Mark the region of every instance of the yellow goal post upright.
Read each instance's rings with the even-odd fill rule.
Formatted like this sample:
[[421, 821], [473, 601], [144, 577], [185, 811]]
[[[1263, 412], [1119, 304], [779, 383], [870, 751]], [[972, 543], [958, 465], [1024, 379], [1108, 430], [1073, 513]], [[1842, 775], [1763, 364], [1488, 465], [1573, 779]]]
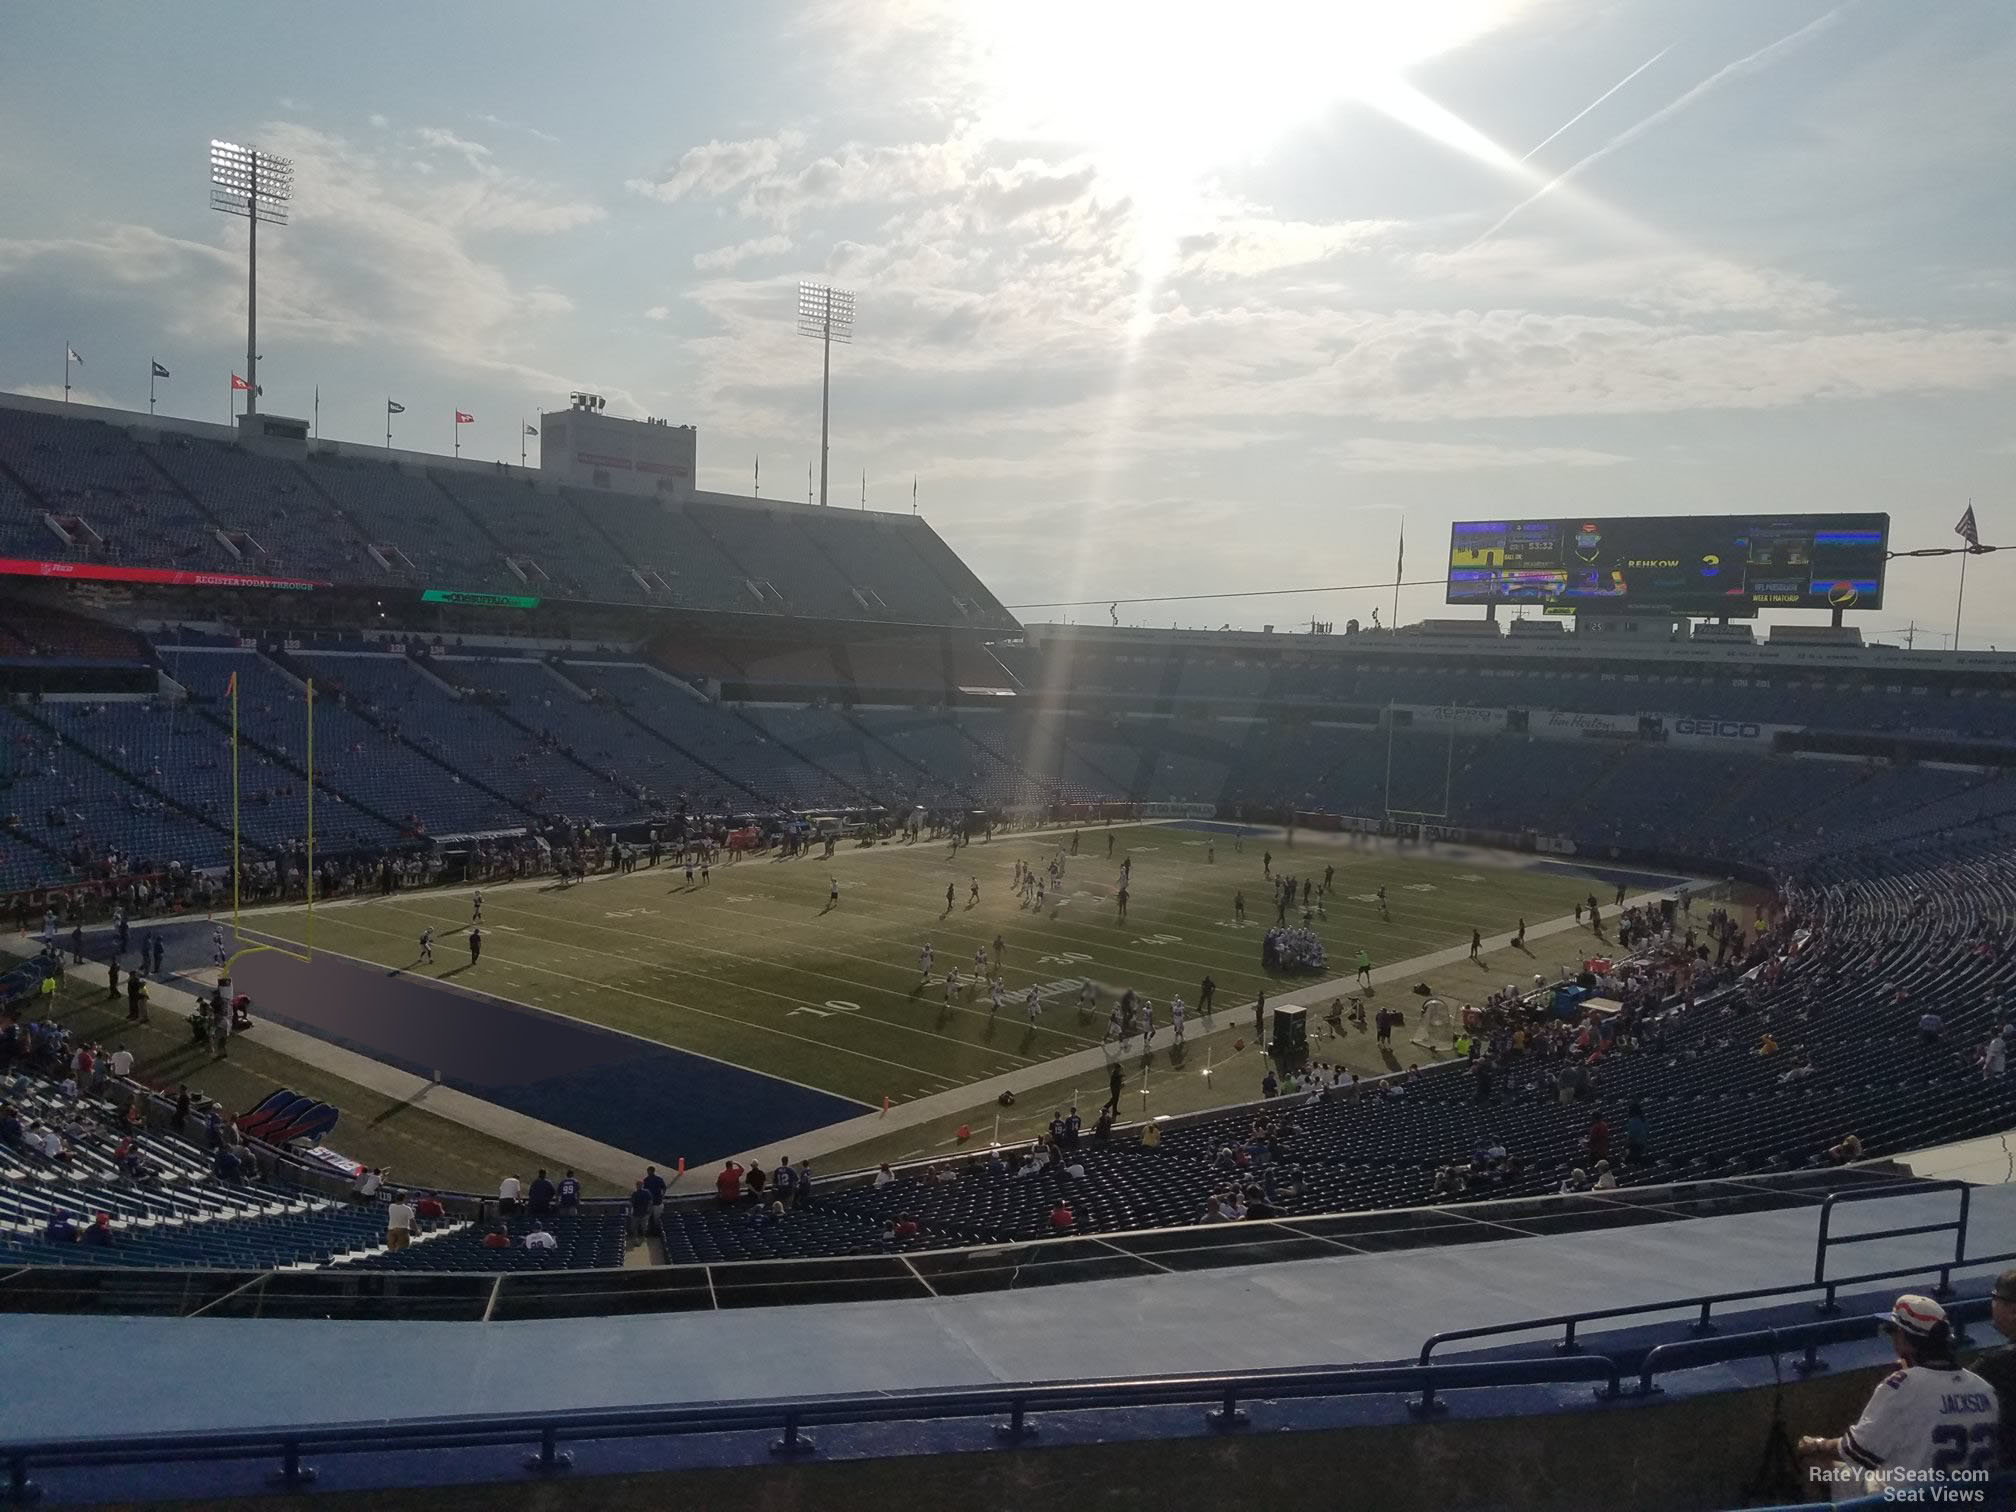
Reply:
[[231, 708], [232, 839], [231, 858], [231, 896], [233, 941], [237, 946], [224, 962], [223, 975], [229, 976], [236, 961], [244, 955], [265, 951], [277, 952], [303, 962], [312, 961], [315, 888], [314, 848], [315, 844], [314, 815], [315, 768], [314, 763], [314, 684], [312, 679], [305, 682], [306, 702], [306, 918], [303, 950], [297, 951], [278, 944], [258, 943], [244, 944], [240, 923], [241, 866], [239, 679], [234, 669], [227, 685]]

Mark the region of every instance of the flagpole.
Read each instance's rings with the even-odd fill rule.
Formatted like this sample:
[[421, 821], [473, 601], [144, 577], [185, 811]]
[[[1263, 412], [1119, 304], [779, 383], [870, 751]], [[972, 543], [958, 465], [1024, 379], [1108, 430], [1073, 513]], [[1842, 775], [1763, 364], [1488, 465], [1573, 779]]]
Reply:
[[319, 382], [314, 388], [313, 414], [315, 438], [319, 441]]
[[453, 426], [453, 453], [455, 457], [459, 459], [459, 419], [457, 419]]
[[150, 377], [149, 410], [150, 416], [155, 413], [156, 401], [156, 376], [154, 359], [150, 358]]
[[[1959, 587], [1956, 599], [1955, 626], [1953, 641], [1953, 648], [1957, 653], [1961, 644], [1961, 628], [1968, 557], [1972, 554], [1972, 542], [1963, 538]], [[1970, 517], [1972, 509], [1971, 496], [1967, 506]]]
[[521, 411], [520, 429], [521, 433], [521, 470], [525, 469], [527, 452], [525, 443], [526, 439], [526, 425]]
[[70, 369], [73, 349], [66, 339], [66, 345], [64, 379], [64, 402], [66, 406], [70, 401], [71, 384], [70, 379]]
[[760, 453], [755, 455], [754, 466], [753, 497], [760, 498]]
[[1399, 536], [1391, 626], [1396, 632], [1400, 622], [1400, 598], [1401, 586], [1404, 579], [1404, 516], [1399, 525]]

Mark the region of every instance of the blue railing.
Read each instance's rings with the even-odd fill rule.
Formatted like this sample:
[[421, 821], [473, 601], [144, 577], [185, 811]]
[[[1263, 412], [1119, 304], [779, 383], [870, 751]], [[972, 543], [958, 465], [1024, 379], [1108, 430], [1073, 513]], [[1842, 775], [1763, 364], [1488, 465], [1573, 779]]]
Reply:
[[1036, 1412], [1209, 1404], [1204, 1421], [1212, 1431], [1233, 1432], [1249, 1426], [1244, 1404], [1264, 1400], [1420, 1393], [1409, 1409], [1423, 1415], [1447, 1410], [1439, 1394], [1459, 1390], [1597, 1382], [1596, 1400], [1609, 1402], [1621, 1396], [1620, 1367], [1606, 1356], [1581, 1356], [1504, 1362], [1463, 1362], [1433, 1366], [1339, 1367], [1066, 1382], [1006, 1384], [911, 1393], [877, 1393], [694, 1406], [578, 1410], [88, 1439], [0, 1443], [10, 1500], [26, 1503], [39, 1497], [32, 1473], [42, 1470], [271, 1459], [279, 1464], [273, 1481], [292, 1490], [316, 1478], [309, 1455], [523, 1446], [534, 1449], [522, 1462], [528, 1471], [549, 1474], [572, 1466], [567, 1442], [776, 1429], [770, 1452], [784, 1458], [816, 1452], [808, 1428], [931, 1420], [994, 1419], [993, 1441], [1017, 1444], [1037, 1434]]
[[[1852, 1189], [1830, 1193], [1822, 1203], [1815, 1251], [1814, 1284], [1825, 1285], [1828, 1253], [1832, 1247], [1923, 1234], [1953, 1231], [1954, 1237], [1953, 1267], [1964, 1263], [1972, 1190], [1967, 1182], [1949, 1180]], [[1939, 1191], [1956, 1191], [1959, 1195], [1958, 1214], [1951, 1220], [1840, 1235], [1831, 1234], [1832, 1217], [1837, 1205], [1885, 1197], [1929, 1193]], [[1949, 1287], [1951, 1266], [1942, 1267], [1938, 1294], [1944, 1296]], [[1831, 1294], [1826, 1310], [1832, 1308]]]

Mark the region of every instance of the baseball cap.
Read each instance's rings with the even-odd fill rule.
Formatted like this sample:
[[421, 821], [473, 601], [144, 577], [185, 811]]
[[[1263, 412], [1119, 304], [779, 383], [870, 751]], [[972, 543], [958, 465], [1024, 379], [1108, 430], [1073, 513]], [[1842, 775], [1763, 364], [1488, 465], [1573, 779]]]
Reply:
[[1914, 1337], [1926, 1338], [1948, 1322], [1947, 1312], [1937, 1301], [1919, 1294], [1900, 1295], [1889, 1312], [1877, 1315], [1880, 1327], [1901, 1331]]

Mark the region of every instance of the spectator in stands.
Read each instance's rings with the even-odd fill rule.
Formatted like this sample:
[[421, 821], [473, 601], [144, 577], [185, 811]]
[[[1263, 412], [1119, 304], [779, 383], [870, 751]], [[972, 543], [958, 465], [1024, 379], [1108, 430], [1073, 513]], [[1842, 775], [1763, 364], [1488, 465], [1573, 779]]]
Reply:
[[1626, 1149], [1627, 1158], [1634, 1163], [1645, 1159], [1649, 1143], [1649, 1125], [1641, 1102], [1633, 1101], [1628, 1107], [1625, 1125]]
[[1608, 1159], [1600, 1159], [1595, 1162], [1595, 1179], [1593, 1185], [1594, 1190], [1614, 1190], [1619, 1186]]
[[217, 1178], [224, 1181], [237, 1181], [243, 1176], [243, 1164], [236, 1150], [228, 1146], [220, 1146], [216, 1153], [213, 1165], [213, 1171]]
[[573, 1168], [567, 1168], [557, 1187], [557, 1200], [559, 1212], [563, 1214], [579, 1213], [580, 1183]]
[[516, 1213], [520, 1206], [522, 1187], [519, 1179], [514, 1175], [508, 1175], [500, 1181], [498, 1193], [498, 1210], [500, 1217], [507, 1217]]
[[536, 1225], [525, 1236], [524, 1245], [527, 1250], [543, 1250], [548, 1251], [557, 1250], [558, 1246], [555, 1236], [544, 1228]]
[[1937, 1013], [1928, 1009], [1918, 1020], [1918, 1027], [1921, 1044], [1930, 1045], [1937, 1043], [1943, 1031], [1943, 1021]]
[[414, 1205], [414, 1216], [418, 1219], [437, 1220], [445, 1217], [445, 1208], [436, 1195], [430, 1192], [421, 1193]]
[[797, 1198], [797, 1173], [792, 1166], [790, 1159], [787, 1155], [782, 1157], [773, 1172], [770, 1184], [774, 1199], [783, 1203], [787, 1210], [794, 1206]]
[[410, 1243], [415, 1220], [415, 1208], [404, 1196], [397, 1196], [387, 1205], [387, 1249], [393, 1251], [405, 1250]]
[[663, 1222], [663, 1211], [667, 1184], [654, 1165], [648, 1167], [641, 1183], [651, 1194], [649, 1214], [654, 1226], [662, 1232]]
[[49, 1218], [44, 1229], [44, 1241], [55, 1243], [76, 1243], [80, 1237], [77, 1230], [66, 1215], [60, 1212], [54, 1212]]
[[502, 1225], [492, 1227], [481, 1240], [483, 1247], [490, 1249], [508, 1249], [510, 1245], [510, 1239], [507, 1231]]
[[648, 1233], [649, 1221], [653, 1198], [650, 1190], [641, 1177], [629, 1198], [630, 1214], [630, 1234], [639, 1239]]
[[365, 1204], [373, 1202], [384, 1181], [385, 1172], [377, 1168], [366, 1167], [359, 1170], [353, 1181], [349, 1195], [352, 1203]]
[[544, 1168], [539, 1168], [527, 1194], [528, 1210], [533, 1216], [549, 1216], [553, 1211], [557, 1197], [557, 1190]]
[[185, 1135], [192, 1104], [192, 1098], [187, 1084], [181, 1084], [178, 1089], [170, 1122], [172, 1130], [178, 1135]]
[[885, 1161], [880, 1166], [873, 1180], [873, 1186], [877, 1189], [894, 1183], [896, 1179], [889, 1164]]
[[1803, 1437], [1797, 1446], [1800, 1459], [1816, 1464], [1845, 1463], [1862, 1472], [1863, 1489], [1870, 1494], [1881, 1494], [1892, 1481], [1915, 1492], [1922, 1489], [1925, 1476], [1936, 1470], [1979, 1468], [1971, 1457], [1985, 1435], [1991, 1462], [1999, 1439], [2001, 1417], [1995, 1390], [1983, 1377], [1958, 1367], [1951, 1324], [1942, 1305], [1927, 1296], [1901, 1295], [1881, 1324], [1890, 1335], [1900, 1369], [1880, 1382], [1858, 1421], [1837, 1438]]
[[801, 1158], [795, 1169], [795, 1190], [796, 1198], [794, 1206], [798, 1208], [809, 1208], [813, 1202], [813, 1177], [808, 1158]]
[[1844, 1165], [1863, 1158], [1863, 1146], [1858, 1136], [1851, 1132], [1828, 1150], [1828, 1158], [1834, 1165]]
[[767, 1174], [758, 1162], [753, 1162], [745, 1172], [742, 1180], [751, 1200], [760, 1203], [763, 1197], [768, 1178]]
[[897, 1217], [891, 1238], [899, 1242], [917, 1237], [920, 1231], [919, 1223], [914, 1216], [904, 1214]]
[[1586, 1139], [1587, 1152], [1592, 1163], [1606, 1168], [1610, 1142], [1610, 1130], [1600, 1111], [1592, 1120], [1589, 1126]]
[[[2016, 1467], [2016, 1343], [2006, 1343], [1977, 1357], [1971, 1368], [1996, 1390], [2001, 1418], [2000, 1442], [2001, 1464], [2005, 1469]], [[1991, 1291], [1991, 1320], [1996, 1332], [2006, 1340], [2016, 1341], [2016, 1268], [1998, 1275]]]
[[1075, 1226], [1075, 1217], [1068, 1201], [1060, 1197], [1049, 1216], [1049, 1224], [1053, 1233], [1063, 1233], [1071, 1231]]
[[2006, 1040], [2003, 1033], [1999, 1028], [1989, 1039], [1979, 1057], [1984, 1079], [1994, 1080], [2006, 1076], [2007, 1064]]
[[109, 1213], [100, 1211], [96, 1216], [93, 1224], [84, 1231], [80, 1240], [85, 1245], [102, 1248], [112, 1248], [115, 1242], [115, 1236]]
[[716, 1180], [717, 1202], [721, 1207], [732, 1207], [742, 1199], [743, 1168], [732, 1159], [725, 1163]]

